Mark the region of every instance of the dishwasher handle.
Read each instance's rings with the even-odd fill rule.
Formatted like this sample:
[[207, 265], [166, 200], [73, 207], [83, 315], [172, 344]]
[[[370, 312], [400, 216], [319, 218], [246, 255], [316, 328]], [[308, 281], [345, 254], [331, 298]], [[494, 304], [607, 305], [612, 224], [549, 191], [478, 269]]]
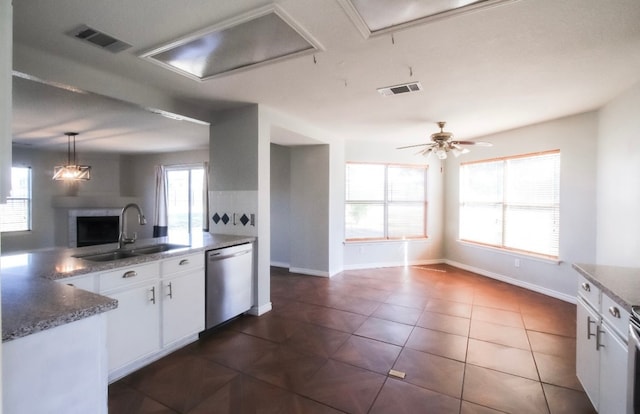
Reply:
[[244, 250], [230, 254], [223, 254], [223, 252], [212, 252], [208, 253], [208, 261], [217, 261], [239, 256], [249, 253], [253, 250], [249, 249], [246, 249], [248, 250]]

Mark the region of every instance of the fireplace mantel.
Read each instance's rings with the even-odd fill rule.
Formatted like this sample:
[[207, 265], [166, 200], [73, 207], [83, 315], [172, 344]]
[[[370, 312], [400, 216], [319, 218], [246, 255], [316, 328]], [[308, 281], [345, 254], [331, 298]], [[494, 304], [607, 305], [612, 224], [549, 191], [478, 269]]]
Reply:
[[102, 195], [80, 196], [57, 196], [52, 198], [52, 205], [54, 208], [69, 209], [76, 209], [91, 208], [95, 209], [114, 208], [121, 208], [130, 203], [139, 203], [139, 198], [133, 197], [114, 196], [113, 194], [106, 194]]

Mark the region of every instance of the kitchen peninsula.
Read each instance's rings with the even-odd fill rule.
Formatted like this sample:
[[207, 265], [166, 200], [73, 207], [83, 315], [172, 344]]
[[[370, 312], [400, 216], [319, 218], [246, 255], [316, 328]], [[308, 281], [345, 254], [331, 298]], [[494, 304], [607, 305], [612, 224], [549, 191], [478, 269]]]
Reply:
[[[107, 261], [92, 261], [81, 258], [112, 251], [118, 247], [113, 244], [72, 249], [56, 248], [0, 257], [2, 281], [3, 384], [5, 412], [102, 412], [107, 413], [107, 386], [110, 379], [115, 379], [112, 367], [112, 346], [110, 325], [115, 320], [108, 311], [124, 313], [127, 302], [107, 289], [122, 281], [140, 284], [136, 279], [144, 279], [148, 283], [155, 283], [153, 301], [157, 326], [149, 341], [156, 343], [153, 352], [147, 352], [133, 364], [120, 366], [118, 375], [167, 353], [197, 338], [197, 332], [172, 342], [161, 342], [159, 333], [162, 331], [159, 308], [162, 304], [160, 281], [162, 272], [167, 272], [172, 279], [166, 279], [177, 284], [186, 271], [179, 272], [172, 266], [182, 264], [197, 287], [204, 286], [204, 251], [255, 241], [253, 237], [243, 237], [203, 233], [188, 239], [164, 238], [141, 240], [128, 250], [149, 251], [153, 252]], [[137, 278], [125, 278], [118, 274], [116, 279], [111, 276], [125, 268], [146, 270]], [[165, 251], [154, 248], [165, 245], [173, 247]], [[43, 367], [47, 367], [47, 376], [42, 375]]]

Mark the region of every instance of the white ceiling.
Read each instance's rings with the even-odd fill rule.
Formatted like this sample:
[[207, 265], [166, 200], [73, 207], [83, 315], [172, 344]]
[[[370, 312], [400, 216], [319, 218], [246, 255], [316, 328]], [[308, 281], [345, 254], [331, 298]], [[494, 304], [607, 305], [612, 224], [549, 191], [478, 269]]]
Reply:
[[[640, 0], [521, 0], [470, 14], [461, 15], [365, 39], [336, 0], [281, 0], [275, 2], [325, 49], [312, 56], [302, 56], [198, 83], [137, 57], [144, 51], [267, 4], [260, 0], [191, 0], [185, 3], [169, 0], [55, 0], [22, 0], [14, 2], [14, 49], [27, 46], [106, 71], [159, 90], [178, 100], [205, 105], [212, 111], [241, 103], [261, 103], [346, 139], [390, 140], [399, 145], [419, 143], [438, 129], [434, 123], [443, 119], [458, 139], [467, 139], [598, 108], [640, 80]], [[63, 124], [75, 116], [83, 137], [101, 128], [113, 137], [89, 140], [85, 145], [91, 150], [168, 151], [204, 146], [208, 137], [183, 135], [167, 126], [151, 133], [133, 133], [134, 129], [155, 128], [148, 123], [139, 128], [133, 118], [115, 121], [108, 120], [109, 105], [68, 115], [54, 111], [16, 88], [14, 133], [17, 141], [43, 146], [64, 143], [65, 137], [53, 138], [54, 124]], [[83, 23], [133, 45], [131, 49], [114, 54], [80, 42], [64, 33]], [[381, 98], [375, 88], [419, 80], [424, 88], [423, 92]], [[186, 124], [167, 120], [171, 125]]]

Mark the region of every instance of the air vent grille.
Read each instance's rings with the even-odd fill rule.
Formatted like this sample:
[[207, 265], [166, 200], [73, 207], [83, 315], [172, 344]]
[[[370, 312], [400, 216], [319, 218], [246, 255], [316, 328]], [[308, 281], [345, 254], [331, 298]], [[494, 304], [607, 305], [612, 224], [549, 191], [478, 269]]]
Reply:
[[98, 30], [89, 27], [85, 25], [82, 25], [67, 33], [68, 35], [114, 53], [120, 52], [131, 47], [131, 45], [126, 43]]
[[380, 88], [376, 90], [383, 96], [387, 96], [396, 95], [400, 94], [407, 93], [417, 92], [422, 90], [422, 86], [419, 81], [409, 83]]

